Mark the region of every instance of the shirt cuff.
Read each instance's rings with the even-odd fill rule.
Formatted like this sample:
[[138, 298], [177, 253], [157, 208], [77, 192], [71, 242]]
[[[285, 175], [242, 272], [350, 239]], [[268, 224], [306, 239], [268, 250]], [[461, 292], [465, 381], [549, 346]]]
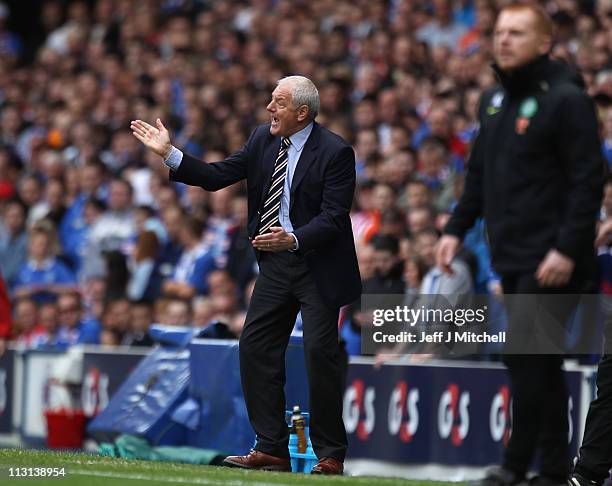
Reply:
[[293, 233], [289, 233], [293, 238], [295, 242], [295, 244], [294, 248], [293, 248], [288, 251], [295, 251], [299, 250], [299, 242], [295, 234]]
[[172, 146], [172, 148], [168, 156], [164, 161], [164, 163], [170, 170], [174, 171], [178, 170], [179, 167], [182, 161], [183, 156], [183, 152], [176, 148], [177, 147]]

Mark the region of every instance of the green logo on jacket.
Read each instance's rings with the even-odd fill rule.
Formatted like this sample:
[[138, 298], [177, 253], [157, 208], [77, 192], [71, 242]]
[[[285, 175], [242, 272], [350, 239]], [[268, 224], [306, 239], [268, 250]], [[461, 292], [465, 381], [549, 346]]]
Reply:
[[538, 109], [538, 103], [534, 97], [530, 97], [525, 99], [520, 106], [519, 110], [520, 116], [525, 118], [529, 118], [533, 117], [536, 113]]

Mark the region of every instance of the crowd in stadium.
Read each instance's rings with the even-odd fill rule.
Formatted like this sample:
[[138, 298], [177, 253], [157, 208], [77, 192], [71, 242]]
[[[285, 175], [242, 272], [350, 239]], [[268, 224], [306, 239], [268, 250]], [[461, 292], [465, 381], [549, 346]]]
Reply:
[[[491, 64], [490, 40], [497, 11], [506, 0], [329, 0], [169, 1], [98, 0], [94, 2], [49, 0], [41, 3], [40, 14], [29, 37], [12, 30], [10, 7], [0, 1], [0, 269], [11, 301], [12, 323], [0, 327], [0, 338], [31, 347], [97, 343], [108, 345], [151, 345], [146, 332], [151, 323], [205, 327], [208, 337], [239, 337], [258, 266], [246, 232], [247, 206], [245, 186], [240, 184], [213, 193], [169, 181], [162, 159], [143, 148], [130, 132], [130, 120], [163, 120], [178, 148], [212, 163], [240, 148], [257, 125], [270, 122], [265, 108], [278, 79], [293, 73], [308, 76], [319, 87], [321, 103], [318, 121], [353, 144], [356, 153], [357, 189], [351, 216], [364, 292], [413, 294], [440, 291], [423, 285], [431, 285], [436, 241], [461, 191], [471, 145], [478, 130], [477, 109], [481, 92], [496, 83]], [[599, 110], [603, 156], [612, 164], [612, 0], [551, 0], [543, 3], [558, 28], [552, 55], [578, 67]], [[478, 224], [467, 236], [459, 267], [445, 291], [500, 292], [499, 281], [490, 267], [484, 227]], [[350, 354], [359, 354], [360, 313], [350, 306], [341, 315], [341, 333]], [[611, 263], [602, 257], [603, 291], [612, 292]], [[612, 184], [607, 184], [601, 218], [612, 217]]]

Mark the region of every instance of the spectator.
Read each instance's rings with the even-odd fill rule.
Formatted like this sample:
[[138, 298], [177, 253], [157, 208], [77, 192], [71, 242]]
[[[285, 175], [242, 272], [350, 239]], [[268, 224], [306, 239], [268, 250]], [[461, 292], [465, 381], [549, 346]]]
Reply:
[[62, 341], [69, 345], [80, 344], [100, 344], [100, 324], [97, 319], [84, 317], [80, 293], [72, 291], [62, 294], [59, 298], [57, 304], [57, 308], [59, 316], [59, 335]]
[[89, 238], [92, 227], [104, 213], [105, 209], [104, 203], [100, 200], [93, 197], [85, 201], [82, 214], [82, 220], [79, 224], [79, 228], [64, 240], [64, 256], [78, 274], [81, 281], [87, 280], [93, 277], [100, 275], [104, 272], [103, 267], [104, 263], [100, 255], [95, 252], [96, 248], [89, 244]]
[[104, 308], [104, 301], [106, 293], [106, 281], [102, 276], [98, 276], [89, 279], [82, 282], [80, 286], [82, 292], [83, 312], [84, 319], [93, 319], [101, 321]]
[[101, 344], [116, 346], [124, 343], [128, 344], [132, 341], [129, 333], [131, 325], [131, 306], [129, 300], [124, 297], [120, 297], [113, 300], [108, 301], [104, 309], [102, 317], [102, 327], [100, 331], [100, 336]]
[[145, 300], [149, 302], [153, 301], [160, 294], [161, 284], [161, 277], [159, 273], [157, 259], [159, 251], [159, 241], [154, 231], [148, 231], [144, 230], [139, 234], [131, 263], [130, 273], [131, 275], [127, 289], [127, 297], [134, 301]]
[[219, 289], [213, 292], [214, 284], [211, 287], [211, 294], [210, 298], [212, 315], [211, 321], [200, 335], [204, 337], [222, 339], [236, 339], [240, 337], [245, 320], [246, 314], [244, 311], [240, 311], [237, 296], [236, 287], [234, 283], [226, 272], [216, 271], [215, 275], [211, 275], [211, 278], [217, 277]]
[[12, 286], [19, 270], [23, 265], [26, 259], [27, 253], [28, 239], [25, 227], [26, 210], [23, 204], [19, 200], [15, 199], [9, 201], [4, 207], [2, 222], [0, 220], [0, 269], [8, 285]]
[[460, 52], [466, 54], [483, 49], [491, 42], [494, 27], [496, 11], [493, 0], [475, 0], [475, 23], [472, 28], [461, 37], [458, 47]]
[[16, 182], [20, 168], [20, 162], [17, 157], [8, 147], [4, 147], [0, 145], [0, 203], [14, 197], [16, 194]]
[[37, 176], [33, 174], [27, 174], [20, 178], [18, 186], [18, 194], [20, 199], [27, 207], [28, 211], [33, 208], [39, 203], [42, 202], [43, 187], [41, 182]]
[[233, 219], [232, 208], [232, 198], [234, 197], [236, 185], [210, 193], [211, 213], [203, 232], [202, 242], [205, 248], [210, 252], [215, 260], [215, 265], [221, 268], [227, 266], [227, 254], [230, 244], [230, 231], [235, 223]]
[[404, 284], [401, 278], [402, 270], [402, 264], [399, 258], [399, 242], [395, 237], [386, 235], [376, 235], [372, 240], [371, 244], [374, 249], [374, 276], [368, 279], [363, 282], [363, 293], [403, 294], [404, 290]]
[[434, 227], [435, 220], [433, 208], [424, 206], [422, 207], [416, 207], [410, 210], [407, 217], [408, 223], [408, 229], [411, 235], [415, 235], [428, 228]]
[[117, 331], [108, 328], [104, 328], [101, 332], [101, 340], [100, 345], [107, 347], [113, 347], [121, 345], [121, 340], [122, 336]]
[[[376, 173], [376, 177], [378, 181], [388, 184], [397, 192], [403, 187], [414, 174], [416, 167], [416, 159], [414, 151], [410, 148], [404, 145], [408, 137], [401, 135], [401, 141], [394, 141], [394, 146], [397, 146], [393, 153], [387, 156], [384, 160], [378, 167]], [[393, 127], [392, 137], [399, 131], [403, 131], [403, 127]]]
[[182, 299], [174, 298], [167, 302], [163, 318], [161, 323], [166, 325], [177, 326], [190, 327], [192, 320], [192, 313], [188, 301]]
[[367, 243], [372, 236], [377, 230], [378, 224], [377, 214], [373, 207], [373, 189], [376, 184], [372, 181], [361, 181], [357, 189], [356, 202], [350, 214], [353, 234], [357, 245], [363, 244]]
[[412, 296], [416, 296], [420, 291], [421, 285], [425, 276], [430, 268], [422, 257], [415, 253], [411, 253], [404, 262], [404, 269], [403, 278], [405, 286], [405, 293], [407, 297]]
[[60, 240], [65, 253], [69, 256], [74, 267], [79, 268], [82, 251], [94, 221], [90, 221], [84, 211], [88, 201], [100, 201], [98, 207], [107, 208], [103, 205], [107, 195], [104, 188], [105, 166], [100, 162], [89, 162], [75, 171], [78, 181], [77, 186], [79, 190], [74, 199], [70, 203], [60, 224], [59, 231]]
[[202, 296], [198, 296], [193, 299], [192, 303], [192, 307], [193, 323], [194, 327], [204, 328], [210, 323], [213, 317], [214, 313], [212, 302], [210, 298]]
[[416, 254], [419, 257], [424, 261], [428, 268], [435, 266], [435, 248], [440, 235], [438, 231], [431, 227], [426, 227], [413, 235], [413, 247]]
[[362, 280], [366, 280], [374, 276], [375, 272], [375, 251], [374, 247], [370, 244], [366, 245], [361, 245], [356, 248], [359, 268], [360, 273]]
[[124, 299], [126, 296], [126, 291], [130, 276], [125, 255], [117, 250], [104, 253], [105, 268], [104, 272], [105, 278], [105, 299], [111, 301]]
[[135, 224], [133, 216], [133, 209], [132, 202], [133, 192], [130, 184], [126, 180], [119, 178], [115, 178], [110, 183], [108, 203], [108, 209], [95, 223], [92, 227], [89, 237], [89, 243], [100, 252], [105, 251], [120, 250], [135, 233]]
[[20, 348], [33, 349], [46, 342], [47, 337], [45, 329], [39, 324], [38, 317], [38, 307], [36, 302], [32, 299], [28, 297], [23, 297], [15, 300], [14, 304], [13, 325], [13, 332], [17, 339], [17, 344]]
[[411, 180], [406, 185], [403, 193], [398, 200], [398, 205], [403, 209], [407, 209], [411, 210], [417, 208], [425, 207], [431, 205], [431, 197], [428, 185], [423, 180]]
[[465, 33], [466, 29], [463, 25], [453, 19], [451, 0], [433, 0], [434, 18], [416, 32], [417, 39], [425, 42], [431, 47], [439, 47], [443, 46], [452, 49], [456, 49], [460, 40]]
[[63, 181], [58, 178], [52, 178], [47, 181], [45, 188], [43, 200], [30, 209], [29, 220], [31, 224], [41, 219], [47, 219], [52, 222], [55, 227], [58, 227], [66, 212], [66, 208], [64, 204], [65, 188]]
[[242, 293], [250, 280], [254, 277], [257, 270], [257, 264], [254, 253], [251, 248], [250, 240], [247, 228], [248, 214], [248, 202], [246, 196], [238, 196], [234, 198], [232, 205], [232, 211], [234, 226], [229, 230], [230, 238], [230, 242], [227, 254], [227, 270], [232, 277], [237, 283]]
[[160, 266], [160, 272], [163, 278], [167, 278], [173, 275], [176, 266], [183, 252], [183, 248], [180, 237], [182, 224], [185, 219], [185, 215], [182, 209], [178, 206], [173, 206], [165, 210], [161, 215], [162, 222], [166, 235], [166, 239], [161, 246], [159, 258]]
[[60, 335], [60, 330], [58, 318], [58, 308], [56, 302], [46, 302], [39, 307], [39, 323], [45, 331], [44, 337], [41, 336], [38, 347], [50, 347], [60, 349], [67, 347], [68, 343], [63, 341]]
[[155, 207], [159, 213], [163, 213], [167, 209], [171, 207], [179, 206], [179, 201], [177, 192], [174, 186], [167, 183], [163, 183], [156, 189], [155, 198], [153, 202]]
[[372, 128], [363, 128], [358, 131], [356, 135], [356, 142], [355, 146], [356, 158], [356, 166], [357, 176], [361, 178], [365, 175], [365, 171], [369, 161], [376, 159], [378, 156], [379, 145], [378, 140], [378, 135], [376, 130]]
[[392, 236], [399, 240], [405, 235], [407, 227], [406, 226], [404, 213], [398, 209], [392, 207], [381, 214], [378, 234]]
[[4, 2], [0, 2], [0, 56], [6, 56], [14, 60], [19, 58], [22, 51], [22, 44], [20, 39], [17, 35], [6, 28], [6, 22], [9, 16], [9, 10], [7, 6]]
[[131, 302], [131, 324], [129, 333], [122, 343], [127, 345], [140, 347], [145, 346], [150, 347], [154, 345], [153, 339], [149, 336], [148, 332], [149, 328], [153, 321], [153, 309], [151, 303], [144, 301]]
[[75, 277], [71, 270], [57, 258], [53, 240], [54, 234], [53, 230], [46, 224], [40, 224], [33, 227], [30, 232], [28, 250], [28, 261], [19, 268], [14, 283], [14, 297], [31, 297], [39, 304], [47, 301], [54, 300], [63, 292], [73, 289], [76, 283]]
[[438, 139], [433, 137], [428, 137], [422, 142], [418, 152], [419, 156], [419, 163], [418, 178], [425, 182], [430, 190], [433, 194], [435, 209], [447, 210], [454, 198], [454, 187], [455, 173], [449, 165], [448, 151], [444, 144]]
[[[18, 136], [23, 124], [21, 115], [17, 106], [7, 102], [0, 113], [0, 125], [1, 129], [0, 134], [0, 143], [6, 144], [15, 151], [18, 140]], [[2, 19], [0, 19], [0, 29], [2, 29]]]
[[382, 213], [394, 207], [396, 198], [394, 189], [389, 184], [376, 184], [373, 188], [371, 198], [369, 202], [370, 209], [362, 212], [362, 214], [355, 214], [351, 215], [353, 226], [361, 227], [360, 231], [363, 231], [362, 242], [367, 243], [380, 229]]
[[[428, 114], [426, 121], [422, 126], [417, 138], [413, 142], [416, 148], [421, 148], [421, 144], [427, 140], [432, 138], [442, 143], [447, 150], [445, 151], [455, 156], [454, 165], [461, 168], [466, 150], [466, 146], [464, 142], [455, 135], [451, 116], [458, 110], [454, 108], [450, 109], [439, 106], [434, 106]], [[453, 91], [453, 87], [448, 87], [449, 91]]]
[[215, 267], [214, 259], [210, 251], [203, 244], [201, 235], [203, 226], [201, 222], [191, 217], [185, 217], [180, 232], [181, 243], [185, 249], [178, 262], [172, 279], [166, 280], [163, 285], [163, 291], [166, 296], [184, 299], [190, 299], [196, 295], [205, 295], [208, 291], [208, 275]]

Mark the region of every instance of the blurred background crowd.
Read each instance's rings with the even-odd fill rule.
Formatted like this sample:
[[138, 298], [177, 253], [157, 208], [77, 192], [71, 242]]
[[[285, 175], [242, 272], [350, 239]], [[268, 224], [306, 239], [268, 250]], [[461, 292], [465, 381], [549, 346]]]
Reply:
[[[461, 191], [471, 145], [478, 130], [477, 109], [481, 92], [496, 83], [491, 64], [491, 39], [497, 10], [506, 0], [176, 0], [6, 1], [0, 2], [0, 267], [11, 302], [12, 323], [0, 326], [0, 339], [16, 339], [23, 347], [66, 346], [81, 342], [113, 345], [151, 345], [146, 332], [151, 323], [200, 326], [209, 337], [239, 337], [258, 267], [245, 228], [247, 213], [244, 183], [213, 193], [171, 182], [160, 158], [146, 151], [130, 133], [129, 120], [162, 118], [176, 146], [211, 163], [240, 148], [254, 127], [270, 120], [265, 108], [278, 79], [289, 74], [307, 75], [318, 86], [322, 103], [318, 121], [354, 144], [358, 183], [351, 215], [365, 292], [416, 294], [420, 291], [434, 292], [433, 248]], [[552, 0], [543, 2], [558, 28], [552, 55], [578, 67], [599, 110], [603, 154], [612, 165], [612, 0]], [[499, 283], [490, 267], [484, 228], [479, 223], [469, 234], [452, 282], [446, 282], [445, 291], [500, 292]], [[351, 354], [359, 354], [360, 313], [350, 305], [341, 315], [340, 332]], [[612, 184], [607, 184], [601, 218], [612, 217]], [[612, 259], [604, 241], [600, 254]], [[602, 286], [612, 292], [612, 278]]]

